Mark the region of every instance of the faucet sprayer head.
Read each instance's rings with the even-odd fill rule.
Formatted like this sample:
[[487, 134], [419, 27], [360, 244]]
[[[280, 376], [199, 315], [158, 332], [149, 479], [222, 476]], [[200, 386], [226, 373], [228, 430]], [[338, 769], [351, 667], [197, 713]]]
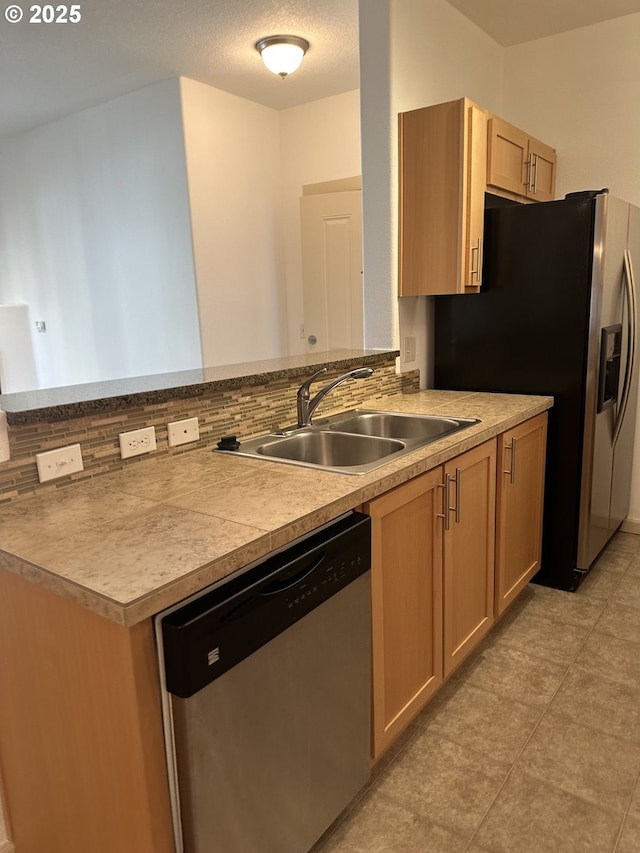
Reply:
[[297, 393], [297, 406], [298, 420], [297, 424], [298, 428], [311, 425], [311, 418], [313, 413], [319, 404], [333, 388], [350, 379], [356, 379], [365, 378], [373, 374], [373, 369], [369, 368], [359, 368], [348, 372], [338, 377], [326, 385], [310, 401], [310, 385], [320, 374], [327, 372], [325, 367], [312, 376], [301, 385]]

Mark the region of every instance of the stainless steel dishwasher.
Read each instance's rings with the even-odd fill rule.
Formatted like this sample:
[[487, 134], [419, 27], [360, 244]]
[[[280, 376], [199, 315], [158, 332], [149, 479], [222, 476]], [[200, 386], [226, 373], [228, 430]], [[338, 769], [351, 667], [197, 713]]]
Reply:
[[370, 518], [354, 511], [216, 586], [156, 616], [156, 629], [161, 665], [166, 738], [177, 850], [187, 853], [305, 853], [368, 780], [370, 769], [371, 628], [370, 616]]

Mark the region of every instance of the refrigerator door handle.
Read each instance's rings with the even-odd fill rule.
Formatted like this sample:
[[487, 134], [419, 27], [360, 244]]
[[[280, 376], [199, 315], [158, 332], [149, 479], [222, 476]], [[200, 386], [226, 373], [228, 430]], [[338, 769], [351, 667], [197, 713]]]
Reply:
[[636, 308], [635, 291], [633, 270], [629, 250], [624, 249], [624, 269], [623, 276], [625, 287], [624, 292], [627, 305], [627, 322], [628, 338], [624, 382], [621, 396], [615, 419], [612, 444], [615, 448], [621, 429], [628, 403], [631, 384], [631, 379], [636, 357], [635, 347], [636, 335]]

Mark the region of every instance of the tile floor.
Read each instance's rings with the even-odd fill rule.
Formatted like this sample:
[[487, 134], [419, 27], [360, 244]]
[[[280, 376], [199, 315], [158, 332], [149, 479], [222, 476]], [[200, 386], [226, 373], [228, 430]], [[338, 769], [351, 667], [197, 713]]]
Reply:
[[534, 853], [639, 853], [640, 841], [640, 537], [619, 532], [576, 594], [566, 593], [531, 584], [479, 648], [445, 686], [374, 771], [371, 782], [316, 845], [312, 853]]

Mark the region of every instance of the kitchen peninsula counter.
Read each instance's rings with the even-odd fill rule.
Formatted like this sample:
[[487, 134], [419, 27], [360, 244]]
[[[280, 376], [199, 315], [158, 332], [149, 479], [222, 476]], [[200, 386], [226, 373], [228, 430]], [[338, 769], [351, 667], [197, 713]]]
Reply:
[[121, 625], [134, 625], [361, 504], [547, 410], [554, 404], [551, 397], [429, 390], [365, 403], [363, 407], [400, 412], [478, 418], [481, 422], [387, 463], [365, 475], [349, 475], [216, 453], [209, 448], [132, 465], [125, 469], [40, 495], [27, 497], [1, 508], [0, 567], [20, 575]]

